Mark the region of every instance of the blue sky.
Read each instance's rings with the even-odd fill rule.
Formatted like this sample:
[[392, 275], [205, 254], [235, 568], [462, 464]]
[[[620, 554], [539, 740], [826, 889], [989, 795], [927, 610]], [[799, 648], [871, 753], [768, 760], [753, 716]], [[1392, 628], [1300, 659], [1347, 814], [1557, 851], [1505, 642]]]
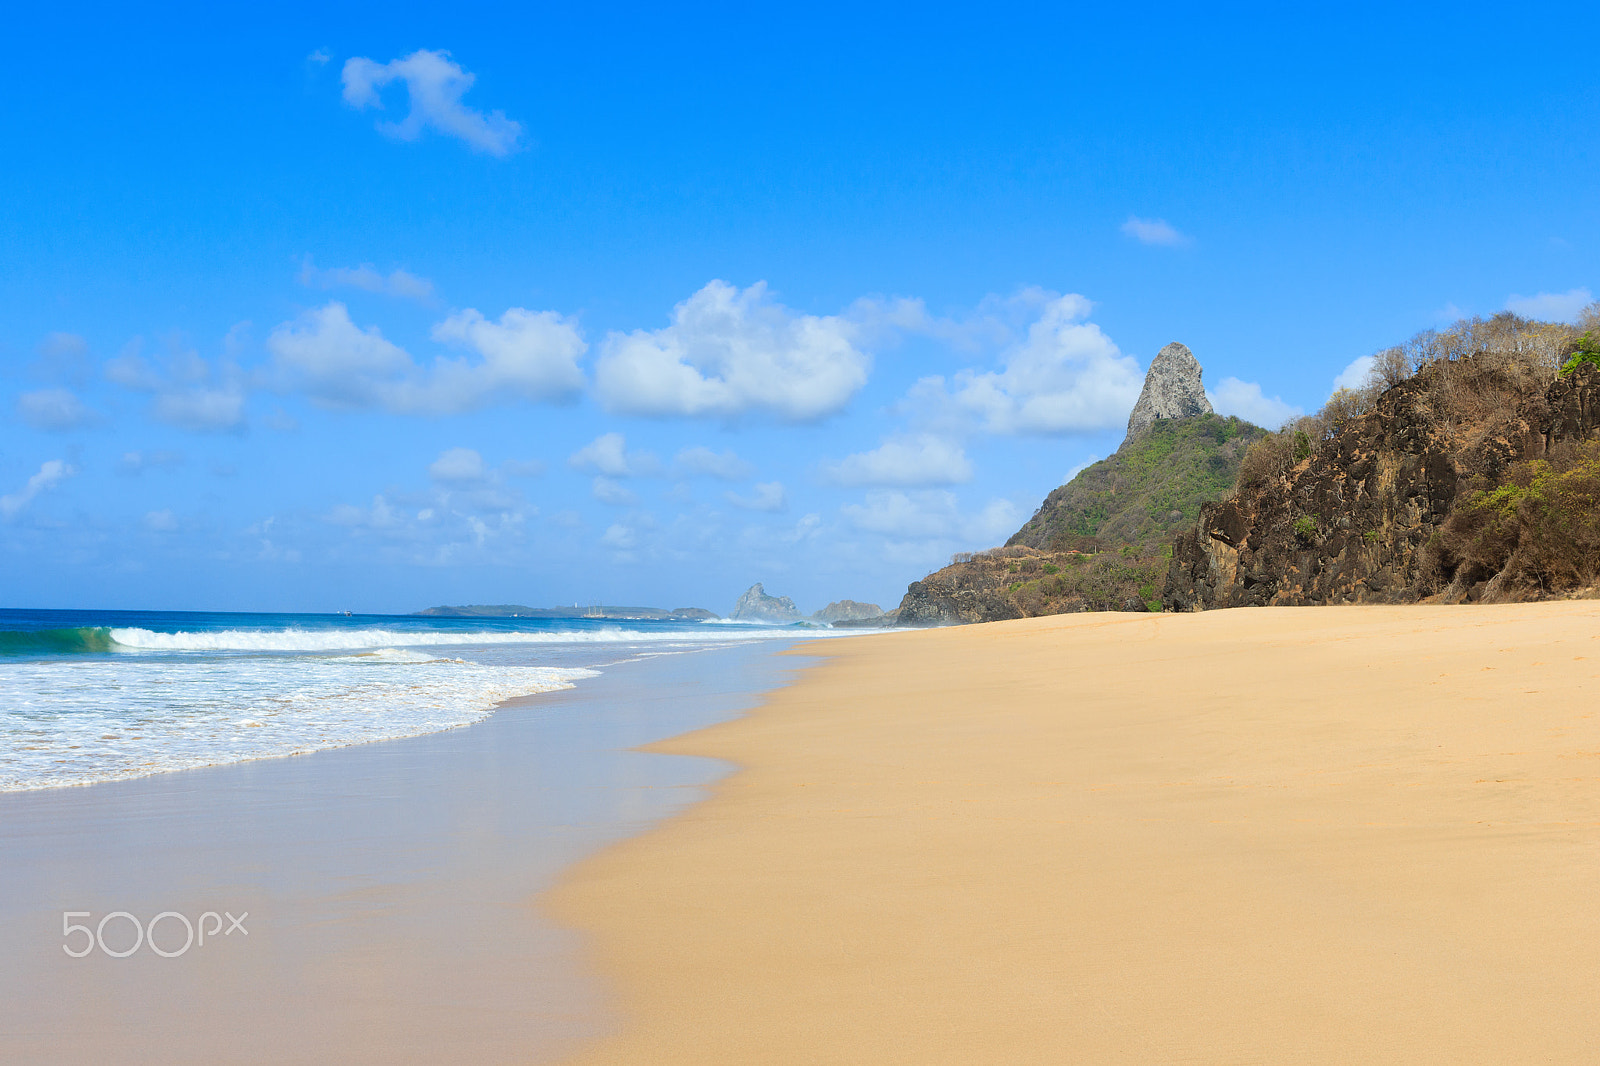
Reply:
[[18, 14], [0, 138], [0, 536], [4, 606], [407, 611], [438, 602], [599, 602], [728, 608], [757, 579], [810, 611], [842, 596], [893, 605], [910, 582], [957, 552], [1000, 543], [1069, 472], [1115, 449], [1149, 358], [1170, 339], [1194, 349], [1219, 408], [1267, 423], [1318, 406], [1354, 359], [1460, 315], [1512, 309], [1568, 318], [1600, 288], [1600, 82], [1584, 49], [1600, 22], [1592, 7], [1197, 9], [839, 7], [573, 11], [570, 4], [505, 9], [459, 5], [293, 6], [243, 16], [206, 7], [126, 11], [85, 7]]

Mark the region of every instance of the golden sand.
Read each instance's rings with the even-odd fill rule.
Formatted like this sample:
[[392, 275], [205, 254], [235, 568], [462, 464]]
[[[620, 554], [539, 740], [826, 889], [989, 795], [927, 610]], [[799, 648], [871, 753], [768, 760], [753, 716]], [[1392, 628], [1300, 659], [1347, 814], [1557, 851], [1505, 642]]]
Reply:
[[805, 650], [828, 658], [747, 717], [659, 745], [657, 750], [726, 758], [741, 767], [705, 803], [578, 866], [549, 900], [559, 917], [590, 934], [596, 960], [616, 981], [624, 1027], [577, 1062], [641, 1064], [1134, 1063], [1597, 1063], [1600, 1046], [1600, 603], [1579, 602], [1505, 606], [1229, 610], [1196, 615], [1080, 615], [834, 641]]

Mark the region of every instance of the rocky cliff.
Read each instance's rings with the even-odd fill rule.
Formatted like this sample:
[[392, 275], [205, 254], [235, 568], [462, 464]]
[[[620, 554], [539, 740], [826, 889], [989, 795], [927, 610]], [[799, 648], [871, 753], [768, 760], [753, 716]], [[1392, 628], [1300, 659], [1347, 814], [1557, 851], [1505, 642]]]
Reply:
[[1150, 366], [1139, 398], [1129, 418], [1126, 439], [1131, 439], [1160, 419], [1183, 419], [1213, 413], [1213, 409], [1204, 392], [1201, 382], [1202, 368], [1190, 350], [1182, 343], [1172, 342], [1162, 348]]
[[790, 597], [776, 597], [766, 594], [762, 583], [758, 582], [741, 595], [730, 618], [737, 621], [750, 621], [788, 623], [801, 620], [802, 616]]
[[1214, 415], [1201, 387], [1201, 367], [1187, 348], [1177, 343], [1167, 345], [1153, 362], [1126, 437], [1115, 454], [1080, 471], [1069, 483], [1052, 491], [1029, 521], [1002, 548], [957, 556], [951, 564], [910, 585], [898, 611], [901, 626], [977, 622], [1077, 611], [1158, 609], [1168, 566], [1167, 546], [1175, 532], [1194, 522], [1204, 504], [1220, 497], [1232, 488], [1244, 453], [1266, 431], [1237, 419]]
[[897, 611], [897, 624], [905, 627], [971, 623], [1084, 611], [1159, 611], [1159, 598], [1168, 561], [1159, 548], [1153, 551], [1126, 544], [1116, 549], [1094, 553], [1041, 551], [1023, 546], [1004, 547], [958, 556], [953, 563], [910, 585]]
[[813, 620], [831, 624], [839, 622], [860, 621], [881, 618], [884, 611], [876, 604], [859, 602], [847, 599], [833, 602], [812, 615]]
[[[1580, 447], [1600, 432], [1600, 369], [1585, 365], [1549, 383], [1502, 361], [1470, 359], [1432, 364], [1383, 392], [1368, 411], [1329, 428], [1325, 439], [1292, 441], [1285, 463], [1242, 475], [1236, 497], [1204, 507], [1197, 523], [1178, 537], [1162, 598], [1168, 610], [1235, 606], [1413, 602], [1431, 596], [1451, 601], [1487, 598], [1525, 598], [1542, 592], [1536, 587], [1515, 588], [1481, 559], [1511, 559], [1519, 532], [1509, 526], [1529, 487], [1585, 461]], [[1568, 508], [1567, 528], [1555, 534], [1570, 546], [1582, 525], [1596, 523], [1597, 500], [1568, 494], [1549, 505]], [[1513, 539], [1498, 556], [1475, 553], [1486, 535], [1470, 525], [1479, 510]], [[1526, 580], [1554, 592], [1550, 579], [1532, 571]]]

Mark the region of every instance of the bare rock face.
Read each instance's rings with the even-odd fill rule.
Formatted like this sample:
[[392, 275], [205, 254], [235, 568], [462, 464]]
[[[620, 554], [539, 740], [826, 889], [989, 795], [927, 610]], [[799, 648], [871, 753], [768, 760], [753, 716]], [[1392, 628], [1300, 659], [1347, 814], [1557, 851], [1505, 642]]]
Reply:
[[953, 565], [910, 584], [899, 608], [897, 625], [907, 627], [922, 627], [978, 623], [1023, 617], [1022, 613], [1006, 594], [1006, 586], [983, 580], [973, 567]]
[[813, 620], [829, 623], [844, 621], [858, 621], [880, 617], [884, 613], [877, 604], [859, 602], [846, 599], [833, 602], [813, 614]]
[[1181, 343], [1173, 342], [1163, 347], [1151, 364], [1140, 396], [1130, 416], [1126, 437], [1129, 441], [1158, 419], [1174, 419], [1214, 413], [1201, 384], [1202, 368], [1189, 349]]
[[731, 616], [732, 620], [786, 623], [801, 620], [802, 616], [791, 599], [787, 597], [774, 597], [766, 594], [762, 583], [758, 582], [745, 592], [739, 599]]
[[1369, 413], [1350, 419], [1290, 470], [1239, 489], [1236, 497], [1204, 506], [1198, 522], [1177, 537], [1162, 598], [1167, 610], [1199, 610], [1224, 607], [1410, 603], [1438, 594], [1447, 602], [1498, 597], [1517, 599], [1532, 595], [1498, 590], [1490, 575], [1445, 569], [1436, 536], [1461, 497], [1480, 475], [1497, 482], [1510, 463], [1547, 457], [1558, 446], [1600, 438], [1600, 370], [1583, 366], [1523, 401], [1511, 416], [1478, 429], [1463, 442], [1439, 414], [1429, 393], [1442, 371], [1434, 366], [1384, 392]]

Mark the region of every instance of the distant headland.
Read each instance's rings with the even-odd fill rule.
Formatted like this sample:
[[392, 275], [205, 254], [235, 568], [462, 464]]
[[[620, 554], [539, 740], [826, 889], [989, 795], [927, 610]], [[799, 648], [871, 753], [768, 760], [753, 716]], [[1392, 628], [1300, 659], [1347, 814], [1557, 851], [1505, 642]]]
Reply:
[[[412, 616], [559, 619], [598, 619], [620, 621], [719, 621], [724, 617], [713, 611], [697, 607], [662, 608], [629, 606], [580, 605], [544, 607], [509, 604], [483, 605], [438, 605], [414, 612]], [[759, 581], [740, 596], [729, 618], [738, 621], [781, 625], [802, 623], [841, 627], [865, 627], [894, 624], [894, 612], [886, 615], [878, 605], [846, 599], [835, 601], [808, 616], [802, 613], [788, 596], [769, 596]]]

